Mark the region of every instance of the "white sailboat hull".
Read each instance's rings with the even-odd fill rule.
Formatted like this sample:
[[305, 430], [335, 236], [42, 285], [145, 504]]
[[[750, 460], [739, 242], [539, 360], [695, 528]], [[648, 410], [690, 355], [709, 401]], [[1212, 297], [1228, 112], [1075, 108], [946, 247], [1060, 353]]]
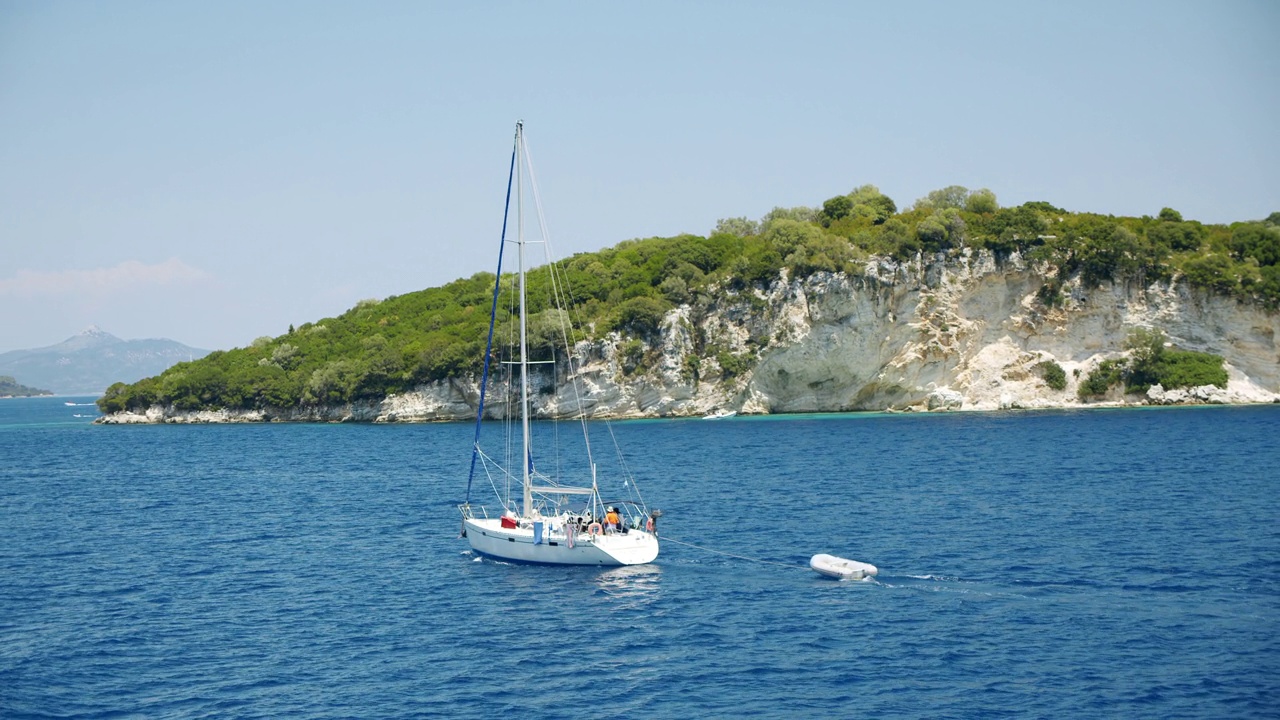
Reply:
[[534, 544], [534, 532], [530, 527], [503, 528], [499, 518], [469, 518], [464, 520], [466, 536], [473, 550], [487, 556], [510, 561], [545, 564], [605, 566], [637, 565], [652, 562], [658, 555], [659, 545], [657, 537], [642, 530], [630, 530], [625, 534], [575, 535], [571, 548], [568, 536], [559, 530], [546, 530], [540, 544]]

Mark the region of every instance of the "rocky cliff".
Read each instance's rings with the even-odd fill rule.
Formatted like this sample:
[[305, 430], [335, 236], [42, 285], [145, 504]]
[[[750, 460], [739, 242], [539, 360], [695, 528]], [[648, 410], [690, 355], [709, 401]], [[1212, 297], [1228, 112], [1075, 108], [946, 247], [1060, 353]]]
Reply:
[[[540, 417], [571, 415], [579, 391], [590, 417], [698, 416], [722, 408], [749, 414], [875, 410], [975, 410], [1076, 407], [1078, 383], [1103, 360], [1123, 356], [1123, 343], [1133, 328], [1161, 329], [1175, 346], [1225, 357], [1229, 386], [1165, 391], [1158, 386], [1142, 397], [1115, 395], [1098, 404], [1235, 403], [1280, 402], [1280, 314], [1173, 282], [1140, 285], [1121, 283], [1086, 289], [1076, 280], [1063, 283], [1062, 302], [1050, 307], [1036, 299], [1047, 273], [1014, 256], [1001, 264], [987, 251], [928, 262], [871, 261], [859, 277], [821, 273], [801, 280], [782, 279], [766, 291], [731, 293], [714, 305], [684, 305], [667, 314], [660, 337], [641, 349], [615, 336], [575, 347], [576, 391], [566, 362], [533, 378], [534, 406]], [[350, 421], [394, 422], [474, 419], [478, 378], [439, 382], [376, 402], [329, 407], [252, 411], [178, 411], [156, 407], [143, 414], [117, 413], [105, 422]], [[1035, 367], [1049, 359], [1066, 370], [1066, 389], [1052, 390]], [[505, 407], [490, 402], [485, 413], [500, 417]]]

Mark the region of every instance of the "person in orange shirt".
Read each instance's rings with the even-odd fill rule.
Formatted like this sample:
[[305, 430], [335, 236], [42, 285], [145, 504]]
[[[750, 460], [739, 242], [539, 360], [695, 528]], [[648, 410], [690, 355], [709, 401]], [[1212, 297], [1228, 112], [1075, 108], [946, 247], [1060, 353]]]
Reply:
[[620, 527], [620, 520], [618, 512], [615, 507], [609, 506], [605, 518], [605, 531], [609, 533], [615, 532]]

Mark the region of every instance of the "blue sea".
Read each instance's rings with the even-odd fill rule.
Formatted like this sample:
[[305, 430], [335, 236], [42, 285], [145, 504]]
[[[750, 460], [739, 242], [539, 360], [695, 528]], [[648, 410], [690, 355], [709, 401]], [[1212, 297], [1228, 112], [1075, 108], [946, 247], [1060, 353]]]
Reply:
[[[0, 399], [0, 718], [149, 718], [546, 717], [1243, 718], [1280, 716], [1280, 406], [915, 415], [851, 415], [619, 422], [612, 426], [650, 505], [664, 509], [662, 554], [654, 565], [615, 569], [521, 566], [475, 558], [458, 534], [472, 431], [471, 424], [369, 425], [96, 426], [88, 398]], [[809, 556], [824, 552], [873, 563], [881, 572], [873, 582], [836, 582], [807, 569]]]

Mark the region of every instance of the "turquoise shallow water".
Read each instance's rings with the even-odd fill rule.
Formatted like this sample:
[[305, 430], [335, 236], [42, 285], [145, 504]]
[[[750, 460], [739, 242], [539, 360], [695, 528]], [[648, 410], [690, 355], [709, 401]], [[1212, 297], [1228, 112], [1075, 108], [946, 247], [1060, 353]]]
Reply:
[[[614, 428], [649, 503], [666, 511], [660, 530], [671, 539], [769, 562], [746, 561], [668, 541], [656, 565], [609, 570], [508, 565], [472, 557], [456, 534], [472, 427], [466, 424], [390, 426], [307, 425], [100, 427], [74, 415], [93, 411], [48, 398], [0, 402], [0, 717], [545, 717], [624, 713], [652, 717], [1276, 717], [1280, 706], [1280, 407], [899, 416], [831, 416], [615, 423]], [[803, 566], [818, 551], [866, 560], [882, 568], [877, 582], [843, 583], [822, 579]]]

